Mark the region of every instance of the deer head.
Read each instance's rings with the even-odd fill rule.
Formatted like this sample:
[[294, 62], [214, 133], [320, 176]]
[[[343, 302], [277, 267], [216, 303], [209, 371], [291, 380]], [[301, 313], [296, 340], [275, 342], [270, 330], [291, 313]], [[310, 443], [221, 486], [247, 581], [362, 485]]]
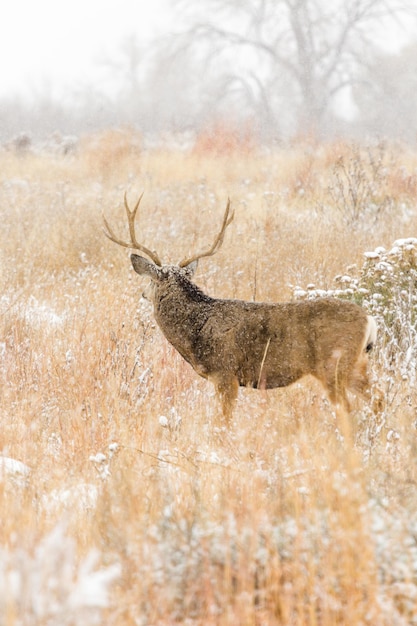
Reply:
[[148, 258], [134, 254], [131, 255], [131, 261], [135, 271], [139, 274], [148, 276], [152, 282], [152, 286], [161, 288], [165, 282], [168, 288], [176, 280], [180, 277], [190, 279], [193, 275], [197, 267], [199, 259], [214, 255], [220, 248], [224, 240], [226, 229], [230, 224], [234, 217], [234, 213], [231, 209], [230, 203], [230, 199], [228, 200], [220, 229], [211, 246], [208, 248], [182, 260], [176, 265], [163, 265], [157, 253], [138, 242], [135, 229], [135, 220], [143, 194], [142, 193], [133, 209], [130, 209], [127, 199], [127, 195], [125, 192], [124, 197], [124, 205], [128, 222], [130, 240], [123, 240], [116, 236], [103, 214], [104, 226], [104, 233], [110, 240], [121, 246], [139, 251], [146, 255]]

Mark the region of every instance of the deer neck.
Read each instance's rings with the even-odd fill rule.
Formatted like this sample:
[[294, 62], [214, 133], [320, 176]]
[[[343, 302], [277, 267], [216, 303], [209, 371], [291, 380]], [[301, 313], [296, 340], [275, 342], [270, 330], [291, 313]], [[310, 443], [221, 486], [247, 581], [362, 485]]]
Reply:
[[185, 277], [181, 276], [165, 285], [159, 286], [155, 289], [153, 301], [155, 318], [159, 326], [170, 343], [181, 353], [194, 343], [196, 337], [210, 314], [210, 305], [213, 299], [207, 295], [193, 283]]

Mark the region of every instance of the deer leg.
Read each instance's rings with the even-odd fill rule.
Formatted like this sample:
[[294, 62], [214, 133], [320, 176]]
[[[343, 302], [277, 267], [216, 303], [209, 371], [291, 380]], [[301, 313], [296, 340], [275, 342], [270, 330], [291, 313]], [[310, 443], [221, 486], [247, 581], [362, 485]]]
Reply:
[[369, 379], [367, 370], [368, 364], [368, 356], [364, 355], [358, 360], [353, 370], [352, 376], [349, 382], [349, 387], [356, 391], [361, 395], [369, 398]]
[[238, 389], [239, 385], [236, 377], [219, 374], [210, 377], [215, 386], [215, 388], [220, 400], [223, 414], [227, 422], [229, 422], [232, 416], [233, 406], [238, 394]]
[[368, 403], [371, 402], [371, 409], [374, 414], [377, 415], [383, 411], [385, 399], [383, 391], [378, 385], [374, 384], [371, 386], [367, 369], [368, 363], [368, 359], [366, 355], [356, 367], [351, 385], [352, 389], [360, 394]]
[[341, 384], [341, 382], [334, 379], [335, 380], [330, 381], [326, 381], [325, 385], [328, 395], [329, 399], [333, 405], [338, 405], [342, 407], [342, 409], [348, 413], [351, 411], [351, 406], [346, 394], [346, 388], [344, 384]]
[[341, 355], [333, 354], [331, 360], [328, 361], [324, 370], [318, 378], [322, 383], [326, 390], [329, 398], [333, 405], [338, 405], [345, 411], [349, 413], [351, 409], [349, 401], [347, 397], [347, 382], [344, 373], [345, 364], [341, 362]]
[[335, 367], [332, 371], [328, 369], [327, 374], [322, 382], [327, 392], [329, 399], [333, 405], [335, 410], [337, 427], [346, 441], [352, 442], [352, 434], [350, 416], [351, 406], [347, 396], [347, 385], [344, 377], [337, 375], [337, 370]]

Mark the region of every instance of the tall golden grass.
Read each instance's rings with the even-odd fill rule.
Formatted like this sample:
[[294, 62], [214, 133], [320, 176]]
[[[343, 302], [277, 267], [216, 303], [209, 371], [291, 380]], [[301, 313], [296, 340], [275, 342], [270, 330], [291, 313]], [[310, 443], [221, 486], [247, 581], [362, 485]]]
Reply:
[[[385, 147], [383, 180], [378, 181], [393, 200], [389, 209], [368, 222], [349, 223], [331, 191], [336, 164], [357, 157], [357, 148], [344, 144], [296, 146], [269, 152], [253, 148], [244, 152], [203, 150], [187, 153], [143, 150], [125, 134], [111, 134], [82, 143], [78, 153], [60, 157], [35, 152], [22, 157], [9, 152], [0, 153], [1, 320], [0, 333], [1, 418], [0, 441], [0, 623], [5, 626], [25, 624], [191, 625], [386, 626], [417, 624], [417, 588], [416, 393], [400, 377], [392, 382], [397, 390], [380, 423], [363, 404], [351, 416], [349, 439], [314, 381], [306, 380], [289, 388], [267, 392], [241, 390], [231, 427], [224, 428], [211, 386], [197, 376], [162, 337], [141, 294], [145, 284], [132, 272], [127, 254], [109, 242], [101, 233], [102, 212], [122, 231], [124, 190], [133, 199], [144, 190], [139, 228], [143, 242], [173, 263], [212, 239], [229, 196], [237, 214], [218, 256], [201, 262], [196, 282], [212, 295], [262, 300], [289, 299], [294, 285], [311, 283], [324, 288], [349, 265], [361, 263], [363, 252], [417, 232], [416, 185], [417, 155], [399, 147]], [[375, 359], [375, 377], [385, 375]]]

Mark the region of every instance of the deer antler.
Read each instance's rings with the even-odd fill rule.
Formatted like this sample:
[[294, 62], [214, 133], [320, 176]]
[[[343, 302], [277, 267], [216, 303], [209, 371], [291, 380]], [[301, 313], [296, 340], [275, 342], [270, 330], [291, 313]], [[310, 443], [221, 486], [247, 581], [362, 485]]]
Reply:
[[234, 211], [230, 212], [230, 199], [228, 199], [227, 205], [225, 211], [221, 228], [214, 241], [211, 247], [207, 250], [196, 254], [190, 257], [183, 260], [179, 263], [179, 267], [186, 267], [191, 263], [201, 258], [211, 256], [215, 254], [219, 249], [223, 243], [225, 232], [227, 227], [232, 221], [234, 217]]
[[147, 255], [156, 265], [161, 266], [162, 264], [156, 252], [152, 251], [137, 241], [135, 231], [135, 220], [136, 214], [143, 196], [143, 192], [140, 196], [134, 208], [131, 210], [128, 205], [127, 198], [127, 192], [124, 193], [124, 204], [128, 221], [130, 237], [130, 241], [124, 241], [120, 239], [115, 235], [106, 218], [103, 213], [103, 219], [105, 227], [103, 230], [105, 235], [112, 241], [121, 246], [128, 248], [136, 249]]

